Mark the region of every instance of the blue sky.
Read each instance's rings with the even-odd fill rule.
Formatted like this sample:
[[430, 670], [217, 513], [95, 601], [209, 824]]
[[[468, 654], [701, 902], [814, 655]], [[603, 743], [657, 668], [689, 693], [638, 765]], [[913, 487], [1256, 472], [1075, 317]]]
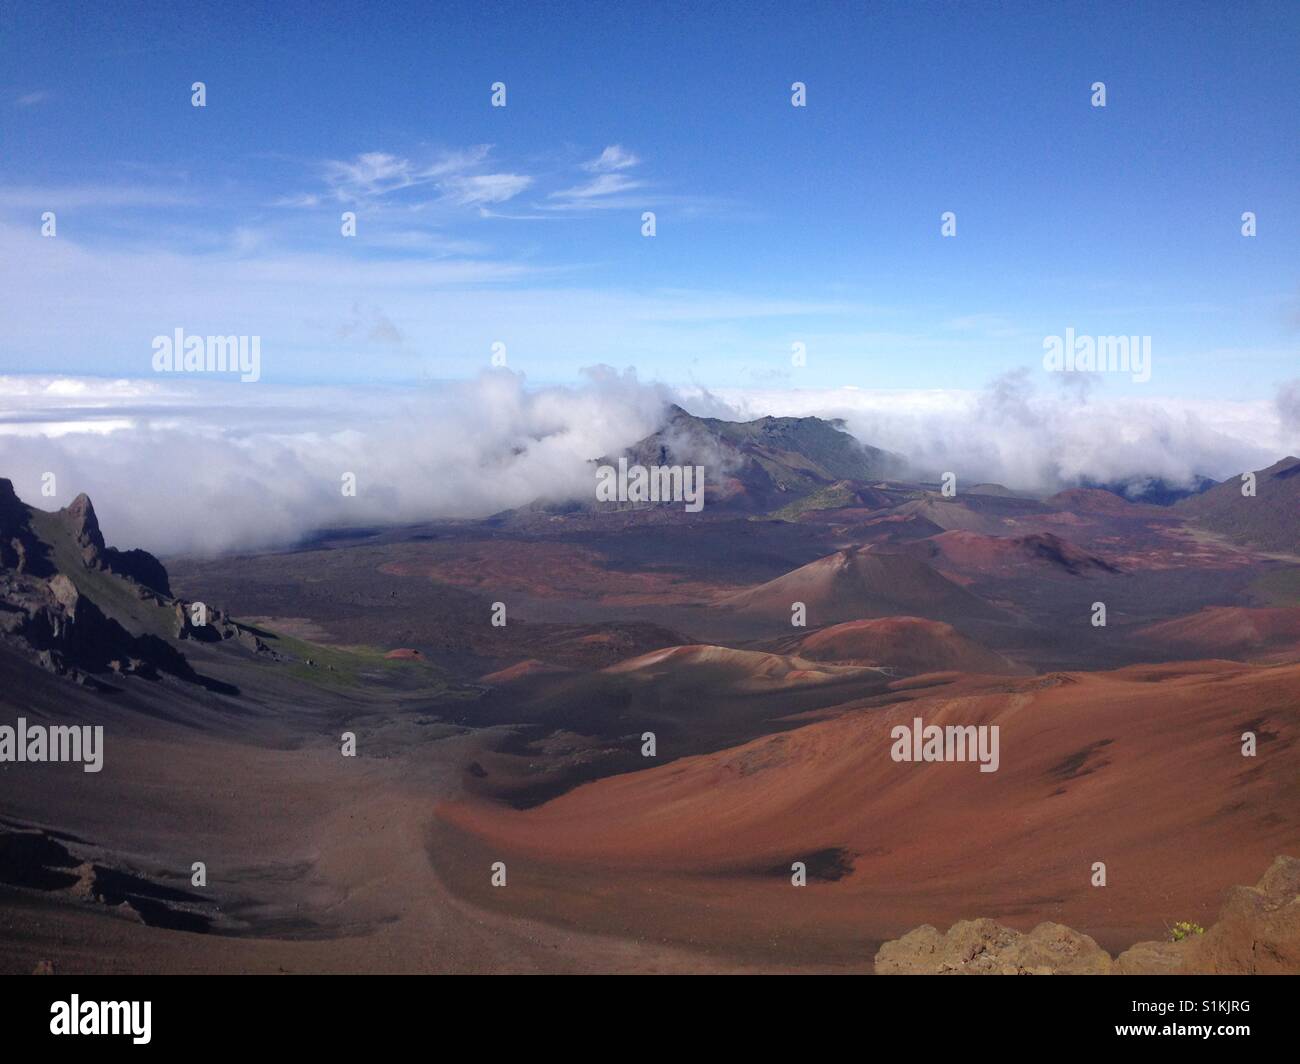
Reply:
[[[486, 366], [493, 341], [506, 343], [509, 365], [536, 383], [569, 382], [594, 363], [636, 367], [641, 378], [719, 388], [978, 388], [1016, 366], [1041, 374], [1042, 337], [1065, 332], [1152, 336], [1152, 381], [1105, 380], [1107, 393], [1248, 399], [1268, 397], [1300, 365], [1300, 4], [1270, 4], [783, 4], [497, 4], [481, 3], [186, 6], [5, 4], [0, 34], [0, 372], [148, 376], [152, 336], [173, 331], [261, 335], [264, 379], [274, 383], [468, 379]], [[357, 238], [339, 236], [341, 211], [358, 213]], [[940, 237], [941, 212], [957, 212], [957, 237]], [[791, 82], [807, 83], [807, 108], [790, 106]], [[1257, 212], [1259, 236], [1240, 236], [1244, 210]], [[190, 106], [191, 82], [206, 82], [207, 107]], [[1090, 106], [1092, 82], [1106, 82], [1107, 107]], [[57, 213], [57, 237], [39, 235], [45, 210]], [[791, 343], [807, 345], [807, 367], [790, 366]], [[506, 83], [507, 107], [489, 106], [494, 81]], [[657, 214], [656, 236], [640, 235], [644, 210]]]

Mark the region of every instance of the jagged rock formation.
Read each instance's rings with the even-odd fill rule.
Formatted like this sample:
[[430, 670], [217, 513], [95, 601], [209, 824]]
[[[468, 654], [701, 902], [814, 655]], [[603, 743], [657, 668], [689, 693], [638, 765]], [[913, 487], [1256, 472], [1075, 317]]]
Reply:
[[927, 924], [881, 946], [874, 959], [877, 974], [1300, 974], [1300, 859], [1279, 855], [1255, 887], [1237, 886], [1230, 890], [1215, 923], [1202, 935], [1192, 935], [1177, 942], [1139, 942], [1113, 959], [1088, 936], [1056, 923], [1042, 923], [1027, 935], [986, 919], [958, 922], [944, 934]]
[[274, 660], [284, 660], [283, 656], [274, 650], [261, 639], [255, 631], [232, 620], [223, 609], [205, 607], [206, 618], [202, 624], [195, 624], [194, 602], [175, 598], [171, 602], [174, 618], [173, 636], [177, 639], [212, 643], [231, 640], [261, 656], [267, 656]]
[[37, 664], [50, 671], [87, 684], [95, 674], [156, 676], [159, 670], [190, 681], [198, 679], [187, 658], [171, 641], [219, 642], [230, 640], [257, 654], [282, 659], [253, 631], [234, 622], [221, 609], [207, 608], [207, 624], [194, 625], [190, 602], [172, 598], [166, 569], [153, 555], [141, 550], [121, 551], [106, 545], [91, 500], [82, 493], [68, 507], [51, 514], [24, 506], [9, 480], [0, 478], [0, 643], [26, 652]]
[[88, 496], [82, 493], [66, 508], [58, 513], [68, 525], [77, 545], [81, 549], [83, 562], [87, 568], [97, 568], [125, 577], [164, 596], [171, 595], [166, 569], [151, 553], [137, 549], [123, 551], [106, 546], [92, 503]]
[[156, 637], [146, 634], [134, 635], [80, 592], [67, 574], [56, 573], [46, 581], [19, 573], [0, 572], [0, 636], [12, 637], [32, 652], [38, 664], [50, 671], [85, 683], [88, 673], [106, 672], [152, 675], [159, 669], [188, 678], [193, 674], [183, 655]]

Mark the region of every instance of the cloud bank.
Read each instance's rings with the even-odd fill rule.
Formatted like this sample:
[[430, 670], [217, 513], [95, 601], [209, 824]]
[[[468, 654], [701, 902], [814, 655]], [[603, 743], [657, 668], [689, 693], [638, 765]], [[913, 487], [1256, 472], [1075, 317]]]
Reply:
[[[39, 508], [56, 509], [84, 491], [92, 497], [109, 543], [170, 554], [244, 552], [292, 542], [320, 527], [417, 522], [435, 517], [480, 517], [548, 495], [565, 496], [592, 491], [589, 459], [617, 449], [654, 430], [669, 396], [666, 390], [638, 383], [634, 371], [590, 370], [583, 386], [528, 389], [522, 376], [504, 370], [485, 373], [473, 381], [395, 389], [295, 388], [66, 379], [10, 378], [0, 380], [5, 400], [0, 415], [0, 476], [11, 478], [20, 497]], [[42, 474], [55, 473], [56, 497], [41, 497]], [[356, 474], [357, 496], [342, 495], [343, 474]]]
[[[1300, 451], [1299, 381], [1285, 385], [1275, 400], [1244, 402], [1102, 400], [1086, 390], [1034, 391], [1025, 373], [1006, 374], [981, 392], [826, 390], [704, 392], [641, 382], [635, 372], [596, 367], [575, 387], [530, 387], [522, 375], [499, 369], [467, 381], [394, 388], [276, 387], [190, 381], [22, 377], [0, 378], [0, 475], [12, 479], [21, 498], [40, 508], [57, 509], [83, 490], [92, 496], [110, 543], [163, 554], [242, 552], [289, 544], [322, 527], [410, 523], [442, 517], [480, 517], [541, 498], [583, 497], [594, 490], [589, 459], [615, 452], [657, 429], [670, 401], [701, 415], [743, 419], [768, 415], [840, 417], [860, 440], [908, 456], [919, 475], [954, 470], [964, 484], [993, 480], [1013, 488], [1049, 492], [1082, 480], [1114, 481], [1149, 475], [1184, 484], [1196, 473], [1223, 478]], [[57, 496], [41, 497], [42, 474], [54, 472]], [[356, 474], [357, 497], [342, 495], [343, 474]]]
[[1120, 482], [1149, 476], [1186, 487], [1198, 474], [1220, 480], [1247, 469], [1258, 469], [1300, 449], [1300, 380], [1284, 383], [1275, 400], [1227, 401], [1100, 396], [1095, 388], [1083, 386], [1096, 378], [1068, 375], [1053, 392], [1035, 390], [1029, 371], [1015, 370], [997, 377], [984, 391], [924, 390], [719, 391], [708, 397], [740, 419], [763, 415], [839, 417], [860, 440], [905, 455], [920, 476], [954, 470], [962, 483], [997, 482], [1015, 489], [1047, 493], [1085, 481]]

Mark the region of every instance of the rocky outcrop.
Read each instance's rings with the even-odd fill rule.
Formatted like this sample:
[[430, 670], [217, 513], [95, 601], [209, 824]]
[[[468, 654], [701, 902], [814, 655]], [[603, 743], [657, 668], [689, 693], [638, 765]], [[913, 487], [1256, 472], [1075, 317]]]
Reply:
[[49, 671], [85, 682], [87, 673], [106, 672], [153, 675], [155, 668], [188, 678], [193, 674], [185, 658], [163, 641], [147, 635], [135, 636], [79, 591], [68, 575], [57, 573], [47, 581], [18, 574], [0, 573], [0, 635], [13, 637], [33, 655], [37, 663]]
[[927, 924], [881, 946], [874, 959], [877, 974], [1300, 974], [1300, 859], [1279, 855], [1255, 887], [1237, 886], [1230, 890], [1216, 922], [1206, 932], [1179, 940], [1139, 942], [1113, 959], [1088, 936], [1056, 923], [1042, 923], [1026, 935], [987, 919], [957, 922], [944, 934]]
[[171, 604], [174, 611], [174, 633], [175, 639], [214, 643], [230, 640], [258, 655], [278, 661], [285, 660], [284, 656], [275, 651], [260, 638], [255, 630], [233, 621], [222, 609], [206, 607], [204, 623], [196, 624], [195, 603], [177, 598]]
[[105, 550], [103, 558], [103, 567], [108, 571], [133, 581], [142, 587], [156, 592], [164, 596], [171, 596], [168, 573], [160, 561], [147, 551], [136, 549], [124, 551], [109, 547]]
[[45, 560], [45, 551], [30, 527], [30, 517], [28, 509], [17, 496], [10, 480], [0, 478], [0, 567], [22, 573], [48, 574], [52, 569]]
[[1300, 973], [1300, 859], [1280, 855], [1254, 887], [1238, 886], [1230, 890], [1215, 922], [1204, 934], [1185, 939], [1186, 949], [1179, 970], [1186, 973], [1263, 974]]
[[[137, 550], [120, 551], [106, 546], [93, 505], [84, 493], [55, 514], [42, 514], [21, 503], [8, 479], [0, 479], [0, 642], [26, 654], [44, 669], [83, 683], [95, 684], [94, 674], [155, 676], [159, 670], [190, 681], [199, 680], [184, 654], [169, 639], [150, 632], [159, 630], [152, 609], [175, 609], [175, 629], [160, 633], [175, 639], [214, 642], [232, 640], [258, 654], [278, 656], [253, 633], [231, 621], [221, 610], [209, 609], [209, 624], [193, 626], [188, 603], [172, 599], [165, 567], [149, 553]], [[139, 609], [123, 608], [119, 596], [95, 593], [107, 585], [102, 577], [86, 578], [85, 569], [109, 574], [142, 605]], [[63, 571], [57, 570], [54, 559], [62, 559]], [[75, 561], [69, 559], [69, 546], [75, 549]]]
[[165, 567], [150, 553], [137, 549], [123, 551], [106, 546], [93, 505], [88, 496], [82, 493], [67, 507], [59, 512], [80, 550], [82, 559], [87, 568], [101, 569], [119, 575], [165, 596], [171, 596], [169, 580]]
[[70, 505], [59, 512], [80, 549], [84, 564], [89, 568], [100, 567], [106, 545], [91, 501], [86, 494], [80, 493]]
[[1005, 927], [988, 918], [955, 923], [946, 934], [929, 925], [923, 925], [897, 940], [885, 943], [876, 954], [875, 967], [878, 974], [986, 974], [999, 975], [1110, 974], [1112, 959], [1093, 939], [1060, 924], [1043, 922], [1027, 934]]

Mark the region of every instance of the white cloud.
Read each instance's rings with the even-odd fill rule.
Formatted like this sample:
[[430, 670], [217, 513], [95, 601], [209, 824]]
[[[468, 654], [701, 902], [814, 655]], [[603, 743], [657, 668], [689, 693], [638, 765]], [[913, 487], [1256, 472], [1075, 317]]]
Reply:
[[[371, 202], [411, 188], [429, 187], [436, 193], [435, 200], [462, 207], [474, 207], [505, 202], [515, 197], [534, 182], [531, 176], [501, 172], [478, 172], [486, 162], [490, 149], [487, 144], [444, 153], [429, 163], [420, 165], [407, 158], [385, 152], [365, 152], [350, 160], [333, 160], [325, 164], [325, 178], [337, 200], [346, 203]], [[279, 203], [285, 206], [315, 206], [319, 198], [310, 193], [282, 198]]]
[[432, 162], [422, 166], [405, 157], [382, 151], [365, 152], [347, 160], [329, 160], [324, 165], [324, 178], [340, 201], [361, 200], [382, 196], [411, 187], [428, 184], [443, 176], [462, 172], [482, 162], [488, 151], [488, 146], [480, 146], [469, 150], [444, 153]]
[[589, 171], [599, 173], [622, 170], [639, 164], [640, 160], [637, 156], [625, 150], [619, 145], [612, 145], [605, 148], [599, 157], [584, 164], [583, 168]]
[[624, 201], [610, 198], [620, 193], [643, 187], [644, 183], [621, 174], [609, 173], [602, 174], [583, 184], [551, 193], [552, 207], [563, 208], [625, 206]]
[[921, 473], [957, 472], [961, 483], [998, 482], [1017, 489], [1050, 492], [1083, 479], [1106, 482], [1147, 475], [1185, 484], [1196, 474], [1222, 479], [1245, 470], [1261, 468], [1300, 448], [1300, 425], [1288, 425], [1269, 399], [1242, 401], [1080, 396], [1076, 393], [1043, 394], [1034, 389], [1027, 374], [1015, 372], [998, 377], [983, 391], [940, 389], [719, 390], [710, 397], [727, 403], [735, 416], [743, 419], [765, 415], [842, 418], [851, 432], [865, 442], [905, 455]]
[[448, 198], [460, 205], [473, 206], [506, 202], [519, 194], [532, 184], [533, 178], [523, 175], [504, 173], [494, 173], [450, 178], [440, 186]]
[[[1196, 472], [1221, 478], [1266, 465], [1297, 449], [1297, 426], [1287, 427], [1269, 402], [1115, 400], [1078, 403], [1032, 391], [1023, 375], [1001, 377], [985, 391], [781, 390], [676, 391], [598, 366], [579, 387], [528, 387], [522, 375], [498, 369], [465, 381], [399, 389], [248, 386], [183, 379], [0, 378], [7, 409], [0, 419], [0, 476], [12, 478], [19, 495], [38, 506], [41, 473], [56, 472], [63, 506], [80, 490], [91, 494], [111, 543], [166, 552], [251, 550], [287, 542], [329, 524], [412, 522], [440, 517], [479, 517], [541, 497], [568, 498], [592, 490], [590, 458], [617, 451], [659, 427], [666, 402], [678, 401], [696, 413], [744, 419], [767, 415], [842, 417], [858, 439], [908, 455], [923, 472], [956, 471], [962, 484], [996, 480], [1011, 487], [1050, 492], [1078, 478], [1117, 480], [1140, 474], [1184, 481]], [[357, 473], [360, 494], [345, 499], [338, 489], [342, 471]], [[371, 311], [353, 308], [362, 329]]]
[[340, 195], [359, 197], [381, 194], [415, 184], [417, 179], [409, 160], [383, 152], [368, 152], [348, 161], [331, 161], [326, 164], [326, 177]]
[[[471, 381], [405, 389], [281, 388], [210, 384], [9, 379], [23, 406], [0, 431], [0, 476], [11, 478], [19, 495], [37, 506], [66, 505], [81, 490], [91, 494], [109, 542], [122, 547], [140, 546], [163, 553], [245, 550], [292, 542], [308, 531], [333, 524], [412, 522], [438, 516], [479, 517], [547, 495], [559, 497], [595, 490], [588, 460], [635, 441], [658, 425], [668, 392], [600, 367], [579, 387], [526, 388], [522, 376], [505, 371], [488, 372]], [[55, 471], [61, 494], [51, 501], [40, 497], [41, 474]], [[345, 499], [339, 489], [342, 471], [357, 473], [358, 495]]]

